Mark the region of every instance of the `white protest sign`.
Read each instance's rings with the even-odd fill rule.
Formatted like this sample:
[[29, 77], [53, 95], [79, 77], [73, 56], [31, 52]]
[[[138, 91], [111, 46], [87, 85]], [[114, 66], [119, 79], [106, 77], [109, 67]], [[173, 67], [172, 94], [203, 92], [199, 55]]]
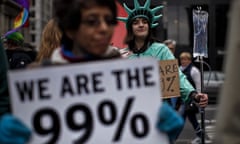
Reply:
[[161, 93], [159, 77], [159, 70], [158, 61], [150, 58], [134, 59], [130, 60], [124, 59], [109, 61], [83, 63], [79, 64], [51, 67], [30, 70], [16, 71], [10, 71], [8, 75], [11, 98], [12, 109], [14, 114], [28, 126], [33, 130], [33, 136], [29, 144], [81, 144], [85, 143], [94, 144], [98, 143], [103, 144], [123, 143], [124, 144], [137, 144], [156, 143], [167, 144], [168, 139], [166, 135], [158, 131], [155, 127], [159, 109], [161, 105]]

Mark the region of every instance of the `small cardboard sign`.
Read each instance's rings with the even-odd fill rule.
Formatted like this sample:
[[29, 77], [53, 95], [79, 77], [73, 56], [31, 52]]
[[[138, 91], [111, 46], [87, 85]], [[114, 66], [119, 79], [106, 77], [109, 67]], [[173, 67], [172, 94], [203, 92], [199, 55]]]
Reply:
[[164, 99], [174, 97], [178, 97], [180, 96], [180, 92], [179, 75], [179, 71], [178, 62], [175, 58], [175, 60], [167, 60], [161, 61], [159, 62], [160, 74], [160, 80], [162, 92], [162, 96]]

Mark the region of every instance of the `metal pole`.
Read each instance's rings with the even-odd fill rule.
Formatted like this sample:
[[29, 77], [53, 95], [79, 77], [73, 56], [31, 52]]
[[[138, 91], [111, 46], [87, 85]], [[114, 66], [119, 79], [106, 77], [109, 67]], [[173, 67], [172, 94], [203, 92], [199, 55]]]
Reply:
[[[204, 108], [200, 108], [201, 120], [201, 129], [202, 131], [201, 136], [201, 140], [202, 144], [205, 144], [205, 110]], [[200, 66], [201, 80], [201, 92], [203, 92], [204, 85], [204, 81], [203, 66], [203, 56], [200, 56]]]

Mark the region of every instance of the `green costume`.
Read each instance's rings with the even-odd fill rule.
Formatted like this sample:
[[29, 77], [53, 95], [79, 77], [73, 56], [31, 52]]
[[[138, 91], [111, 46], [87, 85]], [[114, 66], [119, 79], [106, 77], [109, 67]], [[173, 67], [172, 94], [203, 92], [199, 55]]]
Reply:
[[[155, 42], [151, 44], [144, 52], [140, 53], [130, 53], [132, 54], [128, 55], [128, 58], [132, 58], [149, 57], [153, 57], [159, 60], [168, 60], [175, 59], [175, 58], [169, 50], [165, 45], [157, 42]], [[189, 96], [191, 93], [191, 92], [195, 91], [195, 90], [191, 84], [190, 84], [186, 78], [186, 76], [182, 73], [180, 69], [179, 70], [180, 87], [180, 91], [182, 99], [185, 102], [189, 102], [190, 99]]]

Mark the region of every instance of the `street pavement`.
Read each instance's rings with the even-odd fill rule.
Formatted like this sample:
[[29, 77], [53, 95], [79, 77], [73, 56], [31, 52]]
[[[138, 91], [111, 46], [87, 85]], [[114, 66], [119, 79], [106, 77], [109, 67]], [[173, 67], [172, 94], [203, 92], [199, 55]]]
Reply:
[[[208, 135], [211, 140], [214, 138], [215, 134], [215, 130], [216, 118], [215, 119], [216, 114], [217, 104], [211, 104], [210, 106], [209, 104], [207, 108], [205, 108], [205, 131], [207, 135]], [[175, 144], [191, 144], [191, 141], [196, 137], [192, 126], [188, 120], [189, 119], [187, 119], [183, 130]], [[201, 123], [201, 119], [200, 114], [197, 115], [199, 123]], [[209, 141], [206, 141], [205, 144], [210, 144], [213, 142]]]

